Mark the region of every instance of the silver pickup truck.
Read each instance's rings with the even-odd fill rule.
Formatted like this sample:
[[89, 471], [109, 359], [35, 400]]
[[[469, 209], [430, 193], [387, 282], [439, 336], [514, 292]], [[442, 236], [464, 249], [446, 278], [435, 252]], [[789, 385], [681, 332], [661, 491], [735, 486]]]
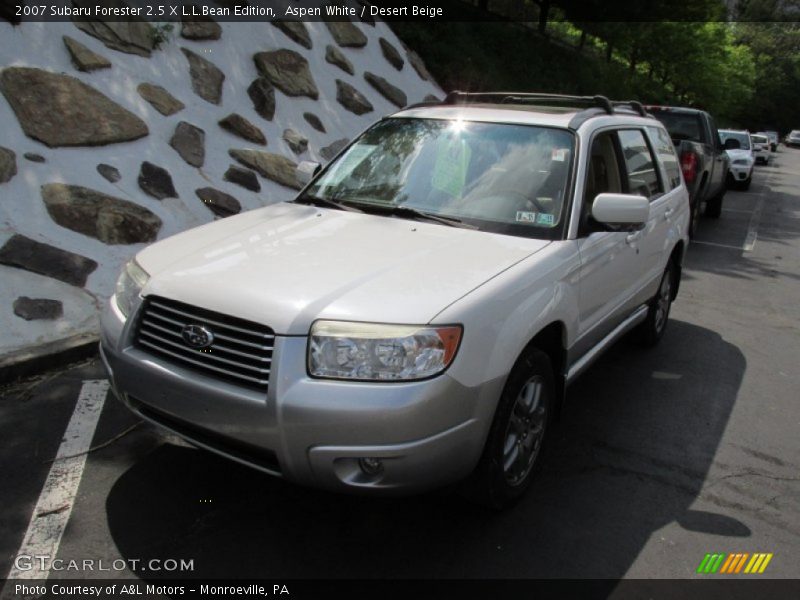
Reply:
[[689, 191], [692, 219], [690, 226], [690, 236], [694, 237], [701, 205], [705, 204], [704, 215], [717, 219], [721, 214], [722, 202], [727, 189], [727, 176], [729, 168], [729, 158], [721, 142], [717, 127], [712, 116], [703, 110], [682, 107], [648, 106], [646, 110], [663, 123], [669, 133], [677, 151], [686, 185]]

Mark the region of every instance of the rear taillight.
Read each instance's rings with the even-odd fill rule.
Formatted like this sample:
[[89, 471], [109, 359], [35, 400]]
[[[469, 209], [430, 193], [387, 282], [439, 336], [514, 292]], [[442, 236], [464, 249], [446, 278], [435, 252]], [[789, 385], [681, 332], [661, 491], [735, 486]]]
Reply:
[[680, 162], [684, 178], [687, 184], [691, 183], [695, 180], [697, 173], [697, 167], [698, 165], [697, 156], [694, 152], [686, 151], [681, 154]]

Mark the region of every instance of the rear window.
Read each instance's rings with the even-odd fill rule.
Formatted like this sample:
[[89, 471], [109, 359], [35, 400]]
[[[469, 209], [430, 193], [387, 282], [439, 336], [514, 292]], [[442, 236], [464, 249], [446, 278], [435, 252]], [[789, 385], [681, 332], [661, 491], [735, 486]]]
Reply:
[[659, 110], [651, 110], [652, 114], [665, 126], [672, 140], [677, 141], [688, 140], [706, 144], [703, 126], [699, 114], [693, 113], [682, 113]]
[[768, 139], [764, 136], [756, 135], [752, 135], [751, 138], [754, 144], [755, 143], [764, 144], [768, 143]]

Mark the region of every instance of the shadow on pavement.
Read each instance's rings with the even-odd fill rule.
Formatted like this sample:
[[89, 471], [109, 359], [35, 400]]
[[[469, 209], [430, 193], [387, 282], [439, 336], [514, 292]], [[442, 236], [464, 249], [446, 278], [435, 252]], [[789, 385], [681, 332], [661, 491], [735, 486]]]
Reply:
[[660, 347], [648, 352], [624, 342], [617, 345], [570, 389], [568, 403], [553, 437], [548, 459], [525, 499], [504, 514], [491, 513], [444, 492], [406, 499], [378, 500], [330, 494], [293, 486], [202, 451], [165, 443], [119, 477], [106, 501], [111, 534], [123, 558], [194, 558], [194, 577], [370, 578], [377, 577], [622, 578], [654, 532], [673, 521], [688, 530], [738, 537], [751, 535], [747, 526], [725, 515], [726, 501], [704, 492], [704, 500], [720, 506], [720, 514], [692, 510], [712, 464], [737, 396], [746, 364], [741, 352], [713, 331], [673, 319]]

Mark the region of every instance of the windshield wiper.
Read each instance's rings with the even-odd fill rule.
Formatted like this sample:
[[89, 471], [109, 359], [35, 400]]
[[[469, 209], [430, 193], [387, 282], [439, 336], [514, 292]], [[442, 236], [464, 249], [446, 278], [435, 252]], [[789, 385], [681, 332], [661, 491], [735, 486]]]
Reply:
[[306, 204], [320, 207], [331, 208], [346, 211], [363, 213], [363, 210], [336, 200], [331, 199], [309, 194], [305, 194], [292, 201], [299, 204]]
[[468, 229], [477, 230], [478, 227], [468, 224], [454, 217], [433, 214], [407, 206], [400, 205], [378, 206], [380, 205], [370, 204], [369, 209], [374, 208], [389, 215], [420, 220], [426, 220], [439, 223], [444, 225]]

